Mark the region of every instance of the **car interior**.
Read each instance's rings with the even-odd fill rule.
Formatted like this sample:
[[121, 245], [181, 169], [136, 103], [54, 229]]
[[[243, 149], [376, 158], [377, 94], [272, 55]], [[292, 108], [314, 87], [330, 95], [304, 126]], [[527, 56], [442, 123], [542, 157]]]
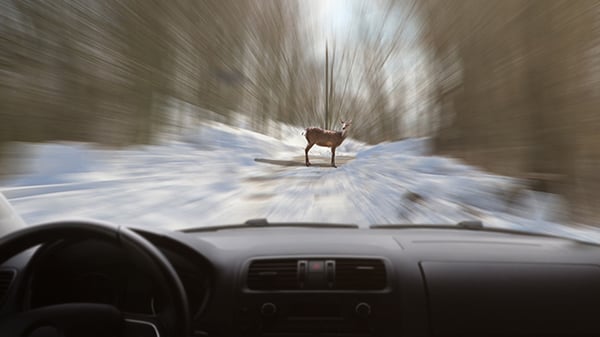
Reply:
[[0, 0], [0, 337], [600, 337], [600, 0]]
[[464, 222], [454, 225], [376, 225], [366, 228], [345, 224], [270, 223], [262, 218], [231, 226], [207, 226], [177, 231], [147, 228], [132, 228], [95, 221], [64, 221], [26, 227], [0, 238], [0, 331], [3, 336], [418, 336], [600, 336], [598, 320], [600, 293], [600, 248], [596, 245], [565, 238], [485, 227], [478, 222]]

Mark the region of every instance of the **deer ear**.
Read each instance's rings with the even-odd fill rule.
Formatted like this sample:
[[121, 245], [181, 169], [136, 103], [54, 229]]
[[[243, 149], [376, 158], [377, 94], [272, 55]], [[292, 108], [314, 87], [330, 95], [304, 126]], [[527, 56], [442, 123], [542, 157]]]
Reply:
[[340, 120], [340, 123], [343, 124], [344, 124], [344, 122], [341, 118]]
[[345, 122], [348, 124], [351, 124], [352, 123], [352, 119], [349, 120]]

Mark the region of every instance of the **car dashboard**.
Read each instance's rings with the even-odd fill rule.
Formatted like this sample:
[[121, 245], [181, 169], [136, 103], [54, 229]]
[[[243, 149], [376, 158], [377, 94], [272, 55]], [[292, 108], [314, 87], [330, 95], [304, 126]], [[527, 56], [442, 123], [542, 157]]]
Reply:
[[[541, 336], [600, 336], [598, 321], [600, 298], [600, 247], [560, 238], [439, 227], [362, 229], [350, 228], [305, 228], [277, 227], [175, 231], [140, 229], [135, 230], [161, 250], [174, 267], [184, 284], [191, 310], [193, 336]], [[5, 262], [0, 270], [2, 303], [0, 314], [18, 307], [33, 307], [64, 302], [90, 302], [111, 304], [123, 311], [150, 314], [160, 310], [163, 299], [155, 284], [135, 262], [120, 258], [110, 244], [91, 240], [77, 243], [59, 242], [27, 251]]]

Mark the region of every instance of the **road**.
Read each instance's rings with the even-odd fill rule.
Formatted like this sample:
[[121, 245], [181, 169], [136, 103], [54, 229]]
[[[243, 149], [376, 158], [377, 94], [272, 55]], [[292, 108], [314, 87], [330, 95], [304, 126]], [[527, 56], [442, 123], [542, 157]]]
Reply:
[[141, 146], [118, 150], [100, 149], [87, 144], [29, 144], [18, 153], [29, 153], [24, 174], [4, 182], [0, 189], [28, 224], [70, 218], [93, 218], [127, 225], [181, 228], [240, 223], [252, 218], [266, 218], [272, 222], [320, 222], [353, 223], [366, 228], [371, 224], [394, 223], [423, 223], [452, 224], [464, 220], [480, 219], [486, 226], [522, 229], [589, 237], [600, 237], [583, 229], [563, 226], [555, 215], [562, 205], [558, 196], [546, 196], [542, 199], [531, 191], [524, 191], [520, 200], [506, 199], [519, 185], [515, 179], [492, 175], [452, 159], [429, 155], [426, 138], [369, 146], [348, 140], [338, 151], [337, 168], [329, 167], [330, 155], [329, 149], [313, 147], [310, 154], [313, 167], [304, 166], [304, 141], [298, 130], [290, 131], [289, 141], [284, 142], [248, 131], [219, 125], [208, 127], [196, 136], [180, 141], [151, 146]]

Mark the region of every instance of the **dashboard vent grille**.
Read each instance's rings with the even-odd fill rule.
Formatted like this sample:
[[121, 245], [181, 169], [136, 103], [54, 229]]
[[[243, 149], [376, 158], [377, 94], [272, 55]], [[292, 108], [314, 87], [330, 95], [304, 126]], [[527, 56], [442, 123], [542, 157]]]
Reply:
[[1, 305], [4, 301], [10, 287], [15, 277], [16, 273], [14, 270], [0, 270], [0, 303]]
[[378, 290], [386, 288], [387, 278], [386, 271], [384, 262], [379, 259], [336, 259], [336, 266], [335, 289], [342, 290]]
[[297, 259], [278, 259], [276, 260], [256, 260], [251, 263], [248, 272], [247, 285], [249, 289], [260, 290], [288, 290], [299, 289], [299, 285], [297, 275]]

